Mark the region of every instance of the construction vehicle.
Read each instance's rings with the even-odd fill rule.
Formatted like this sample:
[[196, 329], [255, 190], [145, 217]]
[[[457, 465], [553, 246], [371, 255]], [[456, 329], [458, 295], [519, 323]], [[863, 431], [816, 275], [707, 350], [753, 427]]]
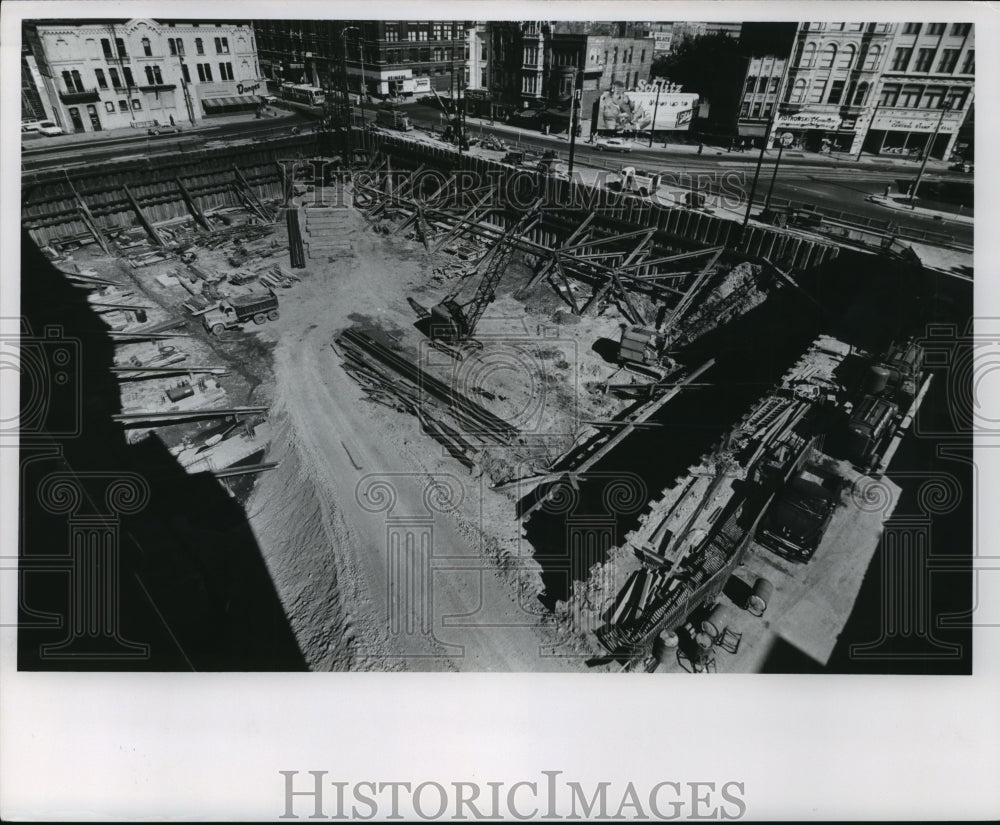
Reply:
[[474, 295], [468, 301], [460, 302], [459, 297], [461, 286], [428, 311], [410, 299], [410, 304], [421, 315], [429, 318], [429, 336], [437, 347], [457, 358], [462, 358], [462, 353], [453, 345], [460, 344], [469, 344], [478, 323], [487, 308], [495, 299], [497, 288], [511, 261], [518, 238], [527, 231], [539, 219], [537, 202], [512, 226], [508, 229], [479, 260], [468, 275], [482, 274]]
[[272, 291], [254, 292], [221, 300], [217, 306], [203, 314], [202, 318], [205, 329], [218, 336], [225, 330], [242, 328], [243, 324], [252, 320], [256, 325], [262, 325], [268, 320], [274, 321], [279, 317], [277, 296]]
[[609, 190], [626, 194], [632, 194], [645, 197], [657, 192], [663, 176], [659, 173], [648, 174], [644, 172], [638, 172], [633, 166], [626, 166], [621, 169], [618, 180], [607, 181], [606, 186]]
[[410, 131], [414, 128], [406, 114], [397, 109], [380, 109], [376, 111], [376, 122], [379, 126], [400, 131]]
[[777, 554], [795, 562], [807, 562], [816, 551], [836, 508], [839, 486], [835, 477], [821, 472], [818, 468], [804, 467], [789, 480], [770, 505], [758, 532], [758, 540]]
[[656, 328], [633, 325], [623, 328], [618, 355], [619, 364], [627, 369], [661, 379], [678, 369], [677, 363], [664, 352], [665, 336]]

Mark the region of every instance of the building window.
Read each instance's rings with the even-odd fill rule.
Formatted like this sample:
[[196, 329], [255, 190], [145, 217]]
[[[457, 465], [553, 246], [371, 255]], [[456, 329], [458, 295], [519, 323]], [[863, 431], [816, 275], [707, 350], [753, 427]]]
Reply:
[[149, 38], [141, 38], [141, 45], [143, 52], [144, 56], [152, 56], [152, 52], [151, 45]]
[[918, 108], [923, 91], [923, 87], [916, 85], [905, 85], [902, 89], [898, 106], [902, 108]]
[[921, 23], [906, 23], [903, 30], [903, 33], [909, 35], [919, 35], [922, 25]]
[[200, 82], [212, 82], [212, 78], [211, 65], [206, 63], [204, 64], [196, 64], [197, 71]]
[[859, 32], [863, 31], [864, 25], [863, 23], [849, 23], [847, 30], [851, 32]]
[[975, 74], [975, 50], [969, 50], [966, 55], [962, 70], [962, 74]]
[[819, 68], [822, 69], [829, 69], [833, 67], [837, 52], [837, 47], [833, 44], [828, 44], [823, 50], [820, 57]]
[[762, 76], [759, 79], [757, 87], [757, 93], [763, 93], [766, 91], [766, 87], [768, 78]]
[[199, 56], [204, 54], [204, 48], [203, 41], [200, 37], [195, 39], [196, 52]]
[[135, 85], [132, 73], [131, 68], [125, 66], [123, 69], [125, 85], [128, 88], [134, 87]]
[[219, 63], [220, 80], [227, 81], [231, 81], [234, 79], [234, 75], [231, 62]]
[[177, 42], [175, 38], [168, 38], [168, 49], [171, 56], [177, 56]]
[[918, 51], [916, 61], [914, 67], [914, 72], [930, 72], [933, 64], [933, 60], [936, 50], [933, 48], [922, 48]]
[[864, 71], [874, 71], [878, 69], [878, 65], [881, 57], [881, 46], [874, 45], [869, 47], [865, 60], [864, 67]]
[[102, 38], [101, 42], [104, 58], [110, 61], [114, 59], [114, 55], [112, 51], [110, 40], [106, 38]]
[[845, 84], [845, 80], [834, 80], [831, 84], [829, 93], [827, 99], [827, 103], [832, 104], [840, 104], [843, 95]]
[[807, 43], [802, 53], [801, 66], [804, 68], [811, 68], [814, 64], [815, 60], [816, 46], [814, 43]]
[[788, 102], [795, 103], [801, 103], [804, 101], [807, 85], [806, 80], [802, 78], [795, 81], [794, 86], [789, 88], [789, 93]]
[[891, 71], [905, 71], [909, 63], [913, 50], [912, 48], [900, 47], [895, 50]]
[[856, 51], [854, 44], [847, 44], [844, 48], [841, 54], [837, 67], [842, 70], [849, 70], [853, 67]]
[[945, 87], [928, 87], [922, 101], [922, 108], [933, 109], [940, 109], [944, 100], [946, 90]]
[[163, 80], [160, 67], [158, 66], [153, 66], [153, 72], [154, 82], [158, 85], [163, 85]]
[[972, 24], [968, 23], [956, 23], [952, 25], [951, 32], [951, 36], [966, 36], [970, 33]]
[[956, 49], [946, 49], [942, 51], [941, 58], [939, 62], [937, 72], [944, 73], [950, 74], [954, 72], [959, 58], [960, 50]]
[[138, 98], [134, 98], [131, 102], [132, 102], [132, 110], [141, 110], [142, 106], [141, 107], [141, 102]]
[[761, 115], [762, 104], [759, 102], [753, 103], [752, 114], [752, 118], [759, 119]]
[[128, 55], [125, 48], [124, 40], [121, 38], [116, 38], [115, 40], [117, 52], [118, 57], [122, 59], [127, 59]]
[[880, 106], [895, 107], [897, 104], [900, 92], [900, 84], [886, 84], [881, 90], [879, 104]]
[[119, 111], [128, 113], [129, 107], [127, 100], [121, 99], [118, 101], [119, 107]]
[[214, 37], [216, 53], [219, 54], [229, 54], [229, 50], [228, 39], [224, 37]]
[[154, 83], [152, 67], [147, 65], [145, 68], [145, 72], [148, 84], [151, 85]]
[[968, 100], [969, 90], [964, 88], [962, 89], [953, 89], [949, 92], [948, 103], [948, 108], [955, 111], [960, 111], [964, 109]]
[[646, 59], [646, 51], [644, 48], [642, 51], [641, 49], [640, 59], [640, 63], [644, 63]]
[[399, 32], [397, 26], [389, 26], [387, 25], [385, 29], [385, 40], [388, 42], [398, 42], [399, 38]]
[[756, 84], [756, 76], [752, 75], [747, 77], [745, 87], [745, 93], [752, 93]]
[[749, 117], [750, 106], [750, 102], [743, 102], [741, 106], [740, 117], [745, 118]]
[[407, 30], [408, 42], [417, 42], [417, 32], [412, 29]]
[[189, 69], [186, 64], [181, 64], [182, 78], [185, 83], [190, 83], [191, 81]]
[[119, 77], [118, 71], [114, 68], [110, 68], [109, 71], [112, 87], [117, 90], [123, 88]]
[[618, 62], [618, 47], [614, 47], [613, 50], [613, 62], [616, 66]]
[[859, 106], [865, 105], [869, 88], [869, 84], [866, 82], [861, 82], [858, 86], [853, 97], [853, 105]]
[[944, 35], [946, 28], [946, 23], [932, 23], [928, 24], [928, 28], [927, 33], [930, 35]]
[[809, 95], [808, 102], [813, 103], [820, 103], [822, 100], [825, 87], [825, 80], [822, 78], [814, 78]]
[[107, 89], [108, 85], [104, 71], [101, 69], [95, 69], [95, 75], [98, 86], [98, 88], [103, 89]]
[[105, 104], [105, 108], [107, 113], [115, 113], [115, 105], [113, 101], [106, 101]]
[[774, 103], [767, 103], [763, 109], [762, 116], [765, 118], [770, 118], [772, 114], [774, 107]]
[[780, 78], [776, 76], [770, 77], [770, 83], [769, 94], [777, 94], [780, 82]]

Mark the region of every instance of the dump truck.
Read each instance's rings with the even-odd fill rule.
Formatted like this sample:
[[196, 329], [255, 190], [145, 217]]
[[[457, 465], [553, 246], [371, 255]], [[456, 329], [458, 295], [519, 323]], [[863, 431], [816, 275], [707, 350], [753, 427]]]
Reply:
[[387, 128], [403, 131], [411, 131], [413, 127], [407, 115], [397, 109], [380, 109], [376, 111], [376, 121], [377, 125]]
[[205, 329], [218, 336], [225, 330], [241, 328], [244, 323], [251, 321], [260, 326], [268, 320], [278, 320], [278, 298], [271, 290], [265, 292], [257, 292], [231, 297], [223, 300], [214, 308], [204, 313], [202, 317]]

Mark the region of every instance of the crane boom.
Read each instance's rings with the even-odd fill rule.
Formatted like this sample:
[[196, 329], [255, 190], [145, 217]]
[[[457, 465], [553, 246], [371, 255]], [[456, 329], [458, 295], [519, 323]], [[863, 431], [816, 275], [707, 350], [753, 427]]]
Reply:
[[431, 309], [431, 337], [447, 341], [460, 341], [471, 337], [486, 308], [495, 300], [497, 288], [509, 265], [515, 249], [518, 237], [526, 232], [538, 219], [538, 203], [536, 202], [517, 222], [503, 234], [477, 264], [475, 270], [482, 270], [483, 274], [473, 297], [466, 304], [458, 304], [456, 291]]

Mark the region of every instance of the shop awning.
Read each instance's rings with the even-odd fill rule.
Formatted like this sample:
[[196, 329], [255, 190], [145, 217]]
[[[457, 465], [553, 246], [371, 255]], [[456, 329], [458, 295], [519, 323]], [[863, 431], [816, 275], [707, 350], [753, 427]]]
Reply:
[[763, 124], [758, 125], [738, 124], [738, 133], [742, 136], [765, 137], [767, 130], [767, 126]]
[[260, 104], [261, 98], [255, 95], [246, 95], [238, 97], [222, 97], [203, 100], [202, 104], [206, 114], [217, 114], [229, 112], [242, 111], [250, 109], [256, 109]]

